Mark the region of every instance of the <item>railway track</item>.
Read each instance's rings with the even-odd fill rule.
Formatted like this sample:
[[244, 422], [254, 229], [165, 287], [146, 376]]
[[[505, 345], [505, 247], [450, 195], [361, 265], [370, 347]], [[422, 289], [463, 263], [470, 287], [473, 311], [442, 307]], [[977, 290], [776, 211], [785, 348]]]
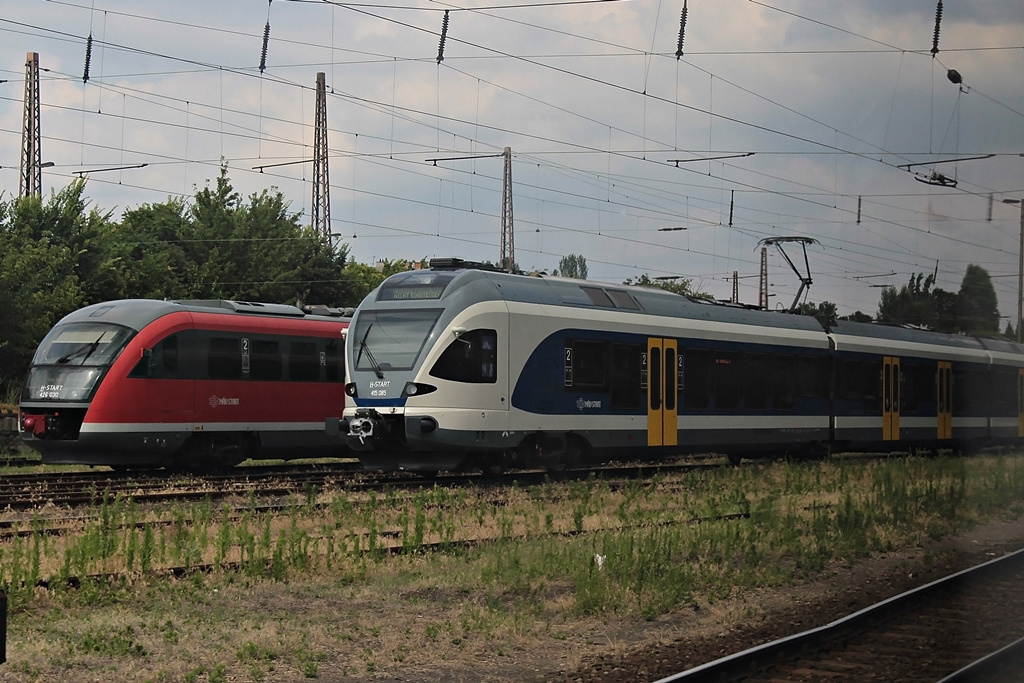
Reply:
[[477, 473], [446, 473], [433, 477], [401, 473], [364, 471], [356, 462], [342, 462], [309, 466], [286, 465], [238, 467], [219, 474], [185, 475], [163, 471], [114, 472], [100, 471], [50, 472], [6, 475], [0, 479], [0, 510], [24, 511], [50, 507], [67, 508], [96, 505], [118, 496], [140, 503], [153, 503], [175, 500], [219, 499], [239, 495], [281, 496], [335, 484], [355, 490], [384, 489], [415, 489], [425, 485], [458, 486], [483, 480], [524, 485], [540, 484], [550, 478], [579, 478], [593, 475], [605, 479], [620, 478], [626, 480], [649, 477], [655, 473], [722, 466], [701, 461], [673, 463], [635, 463], [605, 466], [552, 474], [542, 470], [523, 470], [492, 477]]
[[904, 593], [818, 628], [777, 640], [662, 679], [657, 683], [689, 683], [717, 681], [824, 682], [876, 680], [920, 681], [952, 683], [966, 681], [1019, 681], [1024, 670], [1024, 654], [1019, 642], [1024, 635], [1024, 549]]

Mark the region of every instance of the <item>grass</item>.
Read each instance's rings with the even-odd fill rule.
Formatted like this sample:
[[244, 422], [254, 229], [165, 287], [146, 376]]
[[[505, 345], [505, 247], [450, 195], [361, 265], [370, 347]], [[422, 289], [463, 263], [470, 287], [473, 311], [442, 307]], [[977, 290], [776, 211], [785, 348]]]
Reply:
[[[759, 588], [792, 584], [877, 553], [917, 546], [991, 520], [1020, 517], [1024, 510], [1024, 455], [989, 455], [975, 458], [836, 459], [825, 462], [701, 470], [618, 487], [596, 480], [511, 488], [503, 492], [433, 487], [409, 495], [395, 491], [360, 496], [338, 488], [299, 495], [285, 514], [233, 513], [208, 502], [144, 509], [125, 499], [108, 497], [74, 533], [53, 537], [26, 522], [27, 535], [0, 544], [0, 587], [8, 592], [11, 606], [9, 668], [25, 680], [45, 680], [65, 666], [82, 674], [107, 666], [145, 680], [270, 680], [340, 675], [367, 676], [471, 656], [509, 656], [518, 644], [567, 639], [586, 625], [608, 620], [653, 620], [684, 610], [707, 607]], [[195, 567], [184, 579], [168, 579], [168, 567]], [[735, 513], [749, 513], [749, 518], [721, 519]]]

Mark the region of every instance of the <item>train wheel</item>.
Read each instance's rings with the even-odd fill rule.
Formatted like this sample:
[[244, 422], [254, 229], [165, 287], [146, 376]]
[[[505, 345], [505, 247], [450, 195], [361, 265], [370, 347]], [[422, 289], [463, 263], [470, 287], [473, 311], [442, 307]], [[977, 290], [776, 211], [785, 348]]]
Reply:
[[735, 453], [729, 453], [727, 456], [729, 463], [734, 466], [740, 466], [742, 459], [742, 455]]

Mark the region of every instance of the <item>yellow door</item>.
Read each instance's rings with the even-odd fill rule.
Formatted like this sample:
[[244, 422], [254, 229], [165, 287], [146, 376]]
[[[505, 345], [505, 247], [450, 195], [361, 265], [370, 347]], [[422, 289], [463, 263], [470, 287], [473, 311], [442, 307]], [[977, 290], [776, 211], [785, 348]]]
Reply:
[[938, 436], [938, 439], [952, 439], [952, 375], [950, 362], [938, 362], [937, 387]]
[[884, 357], [883, 366], [882, 397], [883, 401], [883, 441], [898, 441], [900, 437], [900, 362], [898, 357]]
[[677, 400], [678, 389], [677, 374], [680, 361], [678, 354], [677, 341], [673, 339], [649, 338], [647, 353], [644, 363], [647, 376], [647, 395], [648, 417], [647, 429], [649, 446], [677, 446], [677, 417], [678, 413]]

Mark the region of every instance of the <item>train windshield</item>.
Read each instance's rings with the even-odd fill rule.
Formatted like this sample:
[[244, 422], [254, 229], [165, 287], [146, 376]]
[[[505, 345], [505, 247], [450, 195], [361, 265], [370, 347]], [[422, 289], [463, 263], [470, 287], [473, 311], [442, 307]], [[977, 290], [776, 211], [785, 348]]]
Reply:
[[44, 339], [37, 350], [32, 361], [32, 365], [109, 366], [134, 333], [130, 328], [115, 324], [90, 322], [91, 323], [71, 323], [55, 327]]
[[354, 368], [358, 370], [372, 370], [379, 375], [386, 370], [407, 370], [412, 368], [441, 313], [441, 309], [431, 310], [403, 310], [385, 311], [365, 310], [360, 312], [348, 337], [354, 359]]
[[41, 343], [35, 354], [22, 395], [22, 400], [88, 401], [105, 371], [113, 362], [133, 334], [131, 328], [103, 323], [72, 323], [55, 327]]

